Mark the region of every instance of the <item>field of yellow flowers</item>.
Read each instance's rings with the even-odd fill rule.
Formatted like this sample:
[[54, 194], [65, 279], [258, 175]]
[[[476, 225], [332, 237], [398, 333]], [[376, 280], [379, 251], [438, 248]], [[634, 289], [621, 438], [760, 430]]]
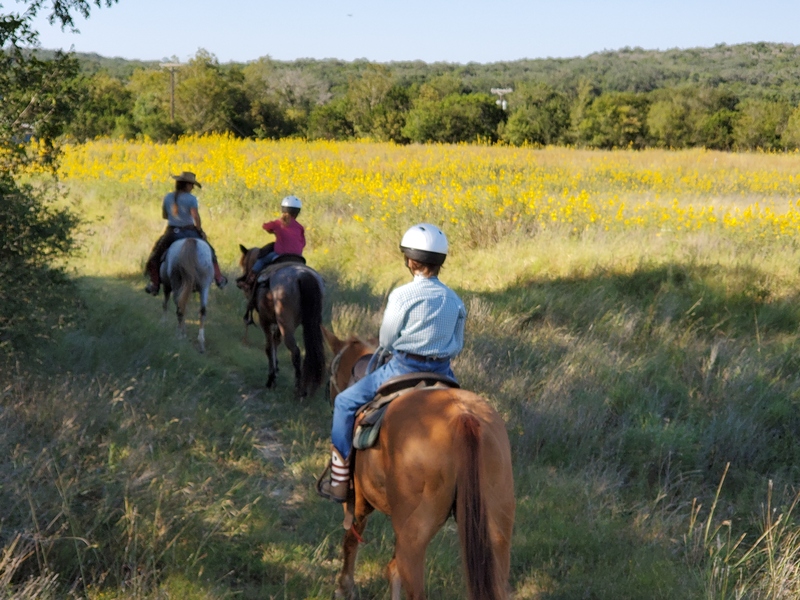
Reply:
[[545, 149], [480, 146], [400, 146], [376, 143], [308, 142], [299, 140], [253, 141], [214, 136], [186, 138], [171, 146], [145, 142], [99, 141], [67, 148], [61, 168], [62, 179], [70, 183], [115, 182], [154, 199], [170, 189], [169, 174], [192, 169], [203, 183], [203, 205], [213, 212], [249, 212], [257, 206], [262, 212], [290, 192], [307, 201], [307, 208], [358, 224], [366, 231], [384, 231], [394, 236], [411, 222], [428, 221], [444, 225], [456, 241], [491, 240], [518, 230], [528, 233], [555, 228], [571, 235], [594, 231], [622, 232], [633, 229], [660, 232], [703, 231], [768, 238], [794, 238], [800, 235], [800, 154], [730, 154], [700, 150], [676, 152], [658, 150], [602, 152], [560, 148]]

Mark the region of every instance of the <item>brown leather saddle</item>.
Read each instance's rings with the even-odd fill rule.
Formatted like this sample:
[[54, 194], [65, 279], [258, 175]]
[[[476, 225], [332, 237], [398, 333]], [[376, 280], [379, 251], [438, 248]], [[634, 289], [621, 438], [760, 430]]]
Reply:
[[[383, 383], [378, 389], [374, 398], [357, 411], [354, 425], [353, 448], [362, 450], [373, 446], [377, 440], [380, 429], [386, 410], [391, 402], [397, 398], [409, 392], [422, 389], [439, 388], [460, 388], [459, 384], [454, 380], [444, 375], [430, 372], [416, 372], [396, 376]], [[372, 355], [367, 355], [358, 360], [351, 376], [351, 384], [364, 376]]]
[[256, 281], [256, 286], [264, 285], [268, 285], [270, 277], [278, 271], [293, 264], [300, 264], [305, 265], [306, 261], [303, 256], [294, 254], [282, 254], [277, 257], [258, 274]]

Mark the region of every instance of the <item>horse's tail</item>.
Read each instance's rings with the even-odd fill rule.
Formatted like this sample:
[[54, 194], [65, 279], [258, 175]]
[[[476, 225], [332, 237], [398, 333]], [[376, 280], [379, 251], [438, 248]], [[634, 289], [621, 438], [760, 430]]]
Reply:
[[305, 356], [302, 367], [301, 377], [307, 393], [311, 396], [322, 383], [325, 371], [324, 341], [322, 331], [322, 290], [316, 277], [308, 271], [304, 271], [299, 275], [298, 282], [300, 295], [301, 320], [303, 328], [303, 335], [305, 350]]
[[486, 600], [498, 598], [496, 569], [488, 527], [485, 500], [482, 493], [480, 468], [481, 458], [481, 422], [473, 415], [464, 413], [457, 418], [455, 434], [457, 451], [460, 458], [457, 476], [456, 503], [456, 515], [469, 593], [471, 600]]
[[181, 279], [181, 288], [177, 303], [180, 311], [185, 314], [185, 308], [201, 277], [199, 270], [198, 249], [197, 241], [191, 238], [187, 238], [180, 250], [175, 266], [180, 271]]

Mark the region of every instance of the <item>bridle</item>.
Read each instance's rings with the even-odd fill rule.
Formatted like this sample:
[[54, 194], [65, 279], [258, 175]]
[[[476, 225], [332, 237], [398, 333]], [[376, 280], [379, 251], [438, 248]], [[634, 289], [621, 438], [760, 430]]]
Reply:
[[[329, 384], [326, 389], [326, 393], [329, 403], [333, 406], [334, 397], [343, 391], [338, 385], [336, 381], [337, 377], [337, 372], [344, 353], [347, 349], [349, 345], [344, 345], [340, 351], [335, 355], [331, 362], [329, 372]], [[336, 392], [332, 395], [332, 390]]]
[[338, 368], [345, 351], [348, 349], [346, 344], [336, 355], [332, 360], [330, 366], [330, 371], [329, 375], [330, 379], [330, 384], [335, 390], [338, 395], [342, 390], [336, 382]]

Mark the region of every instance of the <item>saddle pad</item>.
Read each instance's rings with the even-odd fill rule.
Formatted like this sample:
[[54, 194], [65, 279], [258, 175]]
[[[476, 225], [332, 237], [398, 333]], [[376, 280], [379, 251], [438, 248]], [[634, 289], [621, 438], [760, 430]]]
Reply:
[[281, 263], [272, 263], [263, 269], [259, 274], [257, 278], [257, 283], [262, 284], [266, 283], [270, 278], [274, 274], [282, 269], [297, 263], [295, 262], [283, 262]]

